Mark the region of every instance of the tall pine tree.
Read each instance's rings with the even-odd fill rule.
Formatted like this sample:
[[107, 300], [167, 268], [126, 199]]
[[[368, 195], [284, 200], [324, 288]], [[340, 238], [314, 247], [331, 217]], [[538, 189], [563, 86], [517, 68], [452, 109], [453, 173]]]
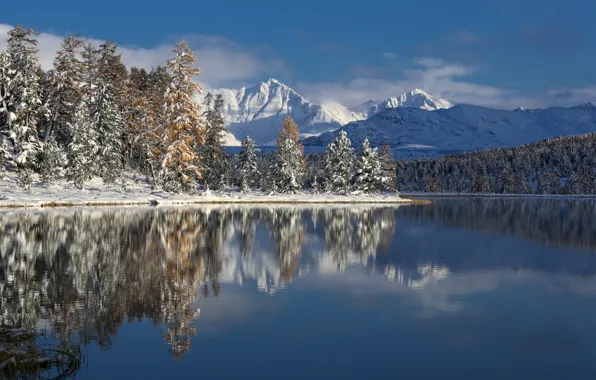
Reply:
[[101, 164], [96, 167], [98, 175], [102, 177], [103, 181], [109, 185], [121, 179], [123, 167], [122, 148], [122, 136], [124, 124], [122, 117], [112, 90], [109, 84], [105, 82], [103, 78], [98, 78], [98, 82], [95, 87], [95, 93], [89, 106], [93, 127], [96, 133], [98, 141], [97, 157]]
[[383, 184], [383, 179], [381, 169], [381, 164], [378, 157], [377, 148], [371, 148], [369, 140], [365, 138], [361, 152], [357, 160], [356, 164], [355, 187], [356, 189], [365, 193], [372, 193], [381, 191]]
[[47, 108], [43, 107], [41, 81], [43, 72], [38, 61], [37, 34], [33, 29], [24, 29], [20, 24], [14, 29], [8, 32], [9, 37], [7, 51], [10, 56], [13, 92], [12, 104], [8, 104], [8, 111], [14, 114], [14, 117], [8, 117], [9, 132], [14, 143], [15, 159], [18, 171], [18, 184], [28, 191], [32, 180], [30, 175], [38, 168], [38, 159], [42, 148], [38, 129], [43, 118], [48, 116]]
[[350, 190], [353, 173], [354, 158], [351, 143], [345, 131], [341, 131], [337, 138], [333, 142], [329, 144], [326, 151], [325, 174], [326, 191], [335, 193], [344, 194], [348, 193]]
[[256, 150], [254, 142], [250, 136], [247, 136], [242, 142], [242, 150], [239, 154], [239, 158], [238, 167], [240, 175], [239, 184], [240, 190], [244, 192], [251, 190], [258, 184], [258, 171]]
[[166, 191], [175, 192], [189, 192], [195, 188], [198, 180], [202, 179], [204, 172], [199, 151], [205, 142], [205, 128], [199, 117], [198, 111], [199, 107], [195, 99], [195, 94], [201, 91], [200, 86], [193, 80], [193, 76], [198, 75], [200, 70], [194, 67], [196, 60], [194, 54], [183, 40], [176, 45], [174, 58], [168, 61], [168, 67], [171, 73], [172, 81], [165, 92], [164, 116], [165, 120], [159, 132], [160, 140], [157, 153], [159, 157], [159, 166], [156, 180], [156, 184]]
[[[98, 150], [97, 133], [94, 128], [88, 105], [83, 102], [78, 105], [75, 114], [73, 139], [69, 147], [68, 155], [69, 163], [69, 178], [74, 184], [76, 188], [81, 189], [84, 187], [84, 183], [89, 180], [96, 170], [96, 158], [95, 154]], [[97, 162], [98, 166], [103, 163]]]
[[49, 71], [44, 78], [44, 101], [50, 111], [50, 116], [46, 123], [44, 130], [44, 142], [47, 142], [52, 135], [60, 147], [67, 147], [72, 140], [74, 115], [77, 106], [81, 100], [82, 94], [81, 90], [82, 84], [82, 63], [79, 57], [81, 53], [84, 41], [73, 35], [69, 35], [63, 41], [61, 47], [54, 60], [54, 69]]
[[303, 155], [303, 147], [299, 142], [300, 135], [297, 126], [289, 115], [284, 122], [282, 129], [278, 132], [276, 157], [275, 166], [275, 187], [277, 191], [284, 193], [295, 193], [301, 189], [306, 176], [306, 164]]
[[381, 169], [383, 181], [383, 189], [387, 191], [397, 191], [397, 187], [396, 183], [397, 179], [397, 175], [396, 168], [397, 168], [396, 161], [393, 157], [391, 151], [390, 146], [386, 143], [382, 145], [382, 148], [379, 154], [379, 158], [381, 163]]
[[202, 156], [206, 172], [204, 178], [204, 182], [207, 188], [212, 189], [222, 189], [226, 184], [227, 180], [227, 176], [230, 170], [229, 157], [223, 146], [223, 140], [227, 131], [222, 113], [224, 102], [223, 98], [221, 94], [216, 95], [214, 100], [212, 93], [208, 93], [205, 97], [204, 106], [205, 110], [203, 114], [206, 123], [205, 144], [202, 150]]

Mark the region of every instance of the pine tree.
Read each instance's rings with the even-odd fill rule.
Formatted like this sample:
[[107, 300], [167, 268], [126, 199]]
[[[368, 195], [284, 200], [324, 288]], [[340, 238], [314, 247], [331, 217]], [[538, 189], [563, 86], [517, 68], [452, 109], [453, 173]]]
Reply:
[[536, 193], [539, 194], [548, 194], [551, 180], [550, 175], [548, 172], [544, 171], [541, 171], [537, 172], [537, 184]]
[[[97, 141], [97, 134], [93, 127], [93, 121], [92, 121], [88, 105], [84, 103], [80, 103], [75, 111], [73, 139], [69, 147], [68, 157], [69, 161], [69, 178], [74, 184], [76, 188], [83, 189], [84, 183], [90, 179], [92, 175], [96, 170], [95, 166], [96, 160], [96, 153], [99, 148]], [[103, 163], [97, 162], [101, 165]]]
[[73, 35], [69, 35], [63, 41], [60, 49], [54, 61], [54, 69], [49, 71], [45, 76], [43, 85], [44, 95], [44, 101], [50, 113], [50, 116], [46, 123], [44, 130], [44, 142], [47, 142], [52, 135], [60, 147], [67, 147], [72, 140], [73, 121], [76, 108], [78, 104], [81, 100], [82, 94], [81, 90], [82, 86], [82, 63], [79, 58], [84, 41]]
[[26, 190], [30, 189], [31, 175], [38, 165], [38, 157], [42, 147], [38, 135], [38, 131], [42, 118], [47, 116], [47, 109], [43, 108], [42, 99], [41, 82], [42, 70], [37, 58], [37, 33], [31, 29], [26, 30], [19, 24], [15, 29], [8, 32], [9, 37], [7, 51], [10, 56], [12, 80], [11, 86], [14, 92], [12, 103], [7, 105], [8, 111], [15, 115], [8, 118], [8, 128], [14, 144], [15, 158], [18, 171], [18, 184]]
[[242, 150], [239, 154], [239, 160], [240, 184], [241, 191], [245, 192], [254, 188], [257, 184], [258, 171], [256, 149], [253, 141], [250, 136], [247, 136], [242, 142]]
[[102, 164], [96, 167], [98, 176], [99, 174], [105, 183], [111, 184], [121, 179], [123, 167], [122, 146], [122, 136], [124, 124], [121, 113], [116, 102], [110, 85], [99, 78], [95, 89], [95, 93], [89, 106], [90, 110], [90, 114], [98, 141], [97, 159]]
[[372, 193], [381, 191], [383, 186], [383, 178], [381, 170], [381, 164], [378, 157], [377, 148], [371, 148], [369, 141], [366, 138], [363, 143], [362, 150], [356, 162], [355, 187], [356, 189], [365, 193]]
[[165, 121], [160, 130], [160, 143], [158, 147], [159, 163], [159, 169], [156, 180], [157, 185], [167, 191], [176, 192], [188, 192], [195, 188], [197, 181], [203, 177], [204, 170], [201, 166], [201, 158], [198, 153], [205, 141], [205, 129], [198, 115], [199, 106], [195, 100], [195, 94], [201, 90], [198, 84], [193, 81], [193, 76], [198, 75], [200, 70], [194, 67], [196, 60], [194, 54], [184, 41], [178, 43], [174, 52], [176, 57], [168, 62], [168, 67], [171, 71], [172, 81], [166, 91], [164, 108], [165, 114]]
[[387, 191], [397, 191], [397, 187], [396, 183], [397, 179], [396, 162], [392, 155], [391, 150], [389, 144], [383, 144], [379, 155], [381, 164], [381, 169], [383, 181], [383, 189]]
[[7, 166], [9, 161], [11, 157], [9, 149], [8, 140], [8, 138], [0, 133], [0, 180], [2, 180], [6, 174]]
[[229, 161], [229, 157], [223, 146], [223, 140], [227, 131], [222, 113], [222, 109], [224, 104], [223, 96], [219, 93], [214, 99], [212, 94], [208, 93], [205, 97], [204, 105], [205, 109], [203, 114], [206, 123], [205, 142], [202, 152], [202, 156], [206, 170], [204, 182], [208, 189], [221, 189], [226, 185], [227, 179], [227, 175], [230, 169]]
[[63, 151], [58, 145], [54, 137], [50, 137], [44, 144], [41, 158], [40, 169], [40, 176], [41, 182], [45, 185], [49, 185], [55, 183], [57, 179], [61, 176], [62, 170], [64, 164]]
[[284, 193], [294, 193], [298, 191], [302, 188], [306, 175], [306, 164], [303, 155], [303, 147], [299, 142], [300, 135], [298, 131], [298, 127], [289, 115], [284, 122], [282, 129], [278, 133], [277, 143], [276, 162], [274, 172], [277, 191]]
[[501, 171], [497, 179], [497, 184], [496, 182], [497, 189], [496, 189], [498, 193], [508, 193], [510, 194], [515, 192], [514, 186], [513, 175], [510, 166], [506, 165]]
[[329, 144], [326, 150], [325, 175], [326, 191], [336, 193], [345, 194], [349, 192], [351, 184], [351, 180], [353, 173], [353, 165], [354, 161], [353, 152], [350, 141], [345, 131], [341, 131], [337, 138], [333, 142]]
[[12, 66], [11, 57], [7, 51], [0, 51], [0, 133], [4, 134], [5, 138], [8, 139], [10, 135], [10, 124], [15, 118], [15, 114], [17, 102], [15, 98], [16, 90], [14, 85], [15, 81], [15, 72]]
[[482, 167], [482, 169], [475, 171], [473, 177], [472, 186], [470, 190], [471, 193], [490, 193], [491, 189], [490, 179], [487, 172], [486, 167]]

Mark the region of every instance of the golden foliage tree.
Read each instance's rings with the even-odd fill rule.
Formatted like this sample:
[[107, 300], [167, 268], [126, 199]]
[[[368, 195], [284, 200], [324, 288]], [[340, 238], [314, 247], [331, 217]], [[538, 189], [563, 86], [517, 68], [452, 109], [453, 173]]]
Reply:
[[200, 70], [194, 67], [196, 60], [194, 54], [185, 42], [181, 41], [174, 50], [175, 57], [168, 62], [167, 66], [171, 74], [171, 81], [165, 93], [164, 112], [164, 122], [159, 131], [159, 142], [158, 146], [159, 166], [155, 183], [166, 191], [177, 192], [188, 192], [195, 188], [197, 181], [202, 178], [203, 172], [199, 150], [205, 143], [205, 127], [199, 116], [199, 105], [195, 99], [195, 94], [202, 91], [198, 83], [194, 82], [193, 77], [199, 74]]

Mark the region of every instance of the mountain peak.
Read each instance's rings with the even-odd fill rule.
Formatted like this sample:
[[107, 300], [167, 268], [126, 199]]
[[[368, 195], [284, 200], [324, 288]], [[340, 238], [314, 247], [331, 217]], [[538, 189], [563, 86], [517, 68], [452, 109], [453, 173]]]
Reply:
[[415, 88], [408, 92], [402, 94], [396, 97], [391, 97], [381, 101], [368, 101], [350, 109], [356, 112], [361, 113], [366, 119], [386, 109], [391, 109], [400, 107], [417, 108], [432, 111], [440, 109], [452, 108], [452, 104], [446, 100], [441, 98], [435, 98], [421, 89]]

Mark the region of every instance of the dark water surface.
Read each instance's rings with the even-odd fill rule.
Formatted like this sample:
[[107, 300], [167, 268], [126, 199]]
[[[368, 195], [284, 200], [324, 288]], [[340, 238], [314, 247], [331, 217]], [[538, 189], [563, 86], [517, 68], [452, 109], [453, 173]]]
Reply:
[[373, 207], [215, 207], [90, 209], [0, 212], [0, 323], [11, 326], [38, 327], [80, 342], [86, 359], [76, 377], [84, 379], [147, 378], [260, 379], [375, 378], [555, 379], [596, 378], [596, 201], [548, 199], [440, 199], [427, 206]]

